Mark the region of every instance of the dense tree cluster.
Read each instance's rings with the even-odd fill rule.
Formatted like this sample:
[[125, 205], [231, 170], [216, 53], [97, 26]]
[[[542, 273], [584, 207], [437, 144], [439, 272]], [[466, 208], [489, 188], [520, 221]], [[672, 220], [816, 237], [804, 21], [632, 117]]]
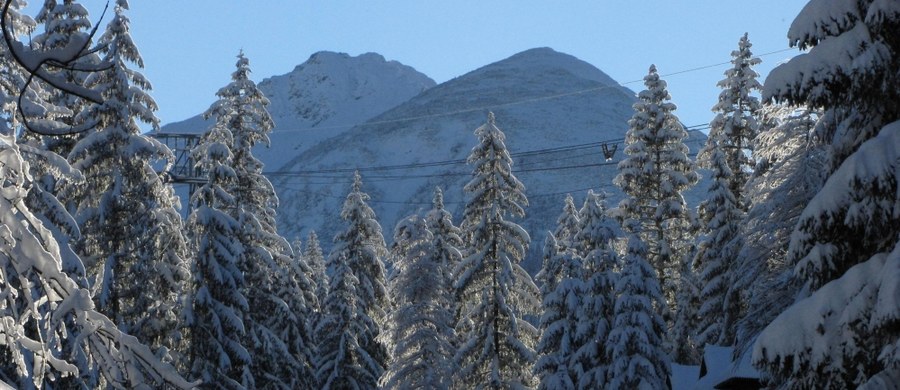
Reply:
[[[130, 34], [127, 0], [114, 1], [109, 22], [95, 35], [86, 9], [74, 0], [46, 0], [34, 19], [22, 13], [23, 1], [9, 0], [3, 12], [4, 39], [0, 51], [0, 387], [35, 388], [411, 389], [416, 388], [660, 389], [670, 385], [674, 364], [697, 364], [709, 345], [734, 347], [733, 365], [750, 361], [771, 388], [887, 388], [900, 382], [900, 82], [900, 7], [893, 1], [809, 1], [788, 32], [791, 44], [808, 51], [777, 67], [760, 86], [748, 34], [741, 36], [723, 81], [706, 143], [694, 162], [684, 142], [687, 135], [656, 66], [650, 66], [625, 135], [625, 154], [614, 181], [625, 197], [615, 208], [607, 207], [605, 194], [588, 191], [580, 208], [571, 194], [562, 199], [562, 212], [544, 240], [542, 269], [533, 278], [521, 265], [531, 237], [515, 220], [525, 215], [528, 200], [494, 112], [474, 131], [476, 140], [467, 161], [473, 169], [459, 226], [444, 205], [443, 190], [436, 187], [431, 210], [401, 219], [387, 243], [358, 171], [336, 218], [344, 225], [325, 249], [314, 231], [290, 244], [276, 230], [278, 198], [252, 148], [266, 143], [274, 125], [267, 109], [269, 102], [250, 78], [250, 61], [240, 52], [233, 75], [205, 115], [214, 121], [191, 154], [202, 179], [187, 201], [191, 212], [183, 219], [173, 187], [156, 170], [174, 159], [168, 147], [141, 132], [139, 123], [158, 128], [150, 82], [139, 72], [144, 63]], [[699, 178], [698, 168], [711, 179], [704, 200], [692, 210], [682, 196]], [[30, 46], [18, 41], [32, 33]]]

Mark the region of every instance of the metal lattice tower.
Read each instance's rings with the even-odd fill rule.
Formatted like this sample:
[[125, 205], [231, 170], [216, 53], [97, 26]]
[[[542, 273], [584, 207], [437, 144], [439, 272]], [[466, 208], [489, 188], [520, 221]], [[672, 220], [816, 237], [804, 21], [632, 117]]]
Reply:
[[198, 133], [163, 133], [153, 132], [148, 135], [163, 143], [170, 148], [175, 156], [175, 162], [164, 172], [160, 172], [168, 182], [175, 184], [184, 184], [188, 185], [189, 191], [189, 196], [192, 195], [198, 186], [206, 181], [205, 176], [201, 170], [195, 167], [195, 162], [192, 156], [191, 152], [198, 144], [202, 135]]

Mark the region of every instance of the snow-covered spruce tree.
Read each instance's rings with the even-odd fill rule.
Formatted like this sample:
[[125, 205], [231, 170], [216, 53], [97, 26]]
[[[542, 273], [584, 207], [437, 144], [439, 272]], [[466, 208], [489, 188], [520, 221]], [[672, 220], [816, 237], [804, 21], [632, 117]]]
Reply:
[[583, 257], [585, 291], [579, 311], [576, 338], [576, 349], [571, 365], [579, 374], [579, 379], [576, 385], [579, 389], [596, 389], [605, 387], [608, 366], [611, 362], [606, 350], [606, 342], [613, 320], [613, 312], [615, 300], [614, 289], [620, 265], [619, 257], [614, 242], [623, 236], [619, 223], [607, 215], [605, 194], [596, 194], [589, 190], [582, 207], [579, 211], [580, 229], [575, 237], [576, 246]]
[[243, 251], [238, 236], [240, 227], [227, 211], [234, 203], [234, 199], [226, 190], [236, 178], [230, 164], [231, 154], [229, 146], [232, 141], [231, 133], [225, 128], [216, 125], [204, 134], [199, 144], [192, 152], [198, 167], [207, 174], [207, 181], [200, 186], [191, 198], [192, 211], [187, 224], [192, 252], [196, 255], [191, 267], [192, 287], [187, 299], [188, 311], [186, 324], [189, 338], [187, 356], [191, 374], [209, 386], [238, 389], [252, 386], [253, 378], [250, 370], [251, 356], [244, 345], [245, 339], [244, 318], [249, 310], [248, 303], [243, 294], [243, 276], [237, 265]]
[[[726, 77], [717, 84], [722, 90], [712, 110], [716, 115], [710, 123], [710, 138], [717, 137], [718, 141], [715, 145], [708, 143], [699, 153], [699, 160], [710, 159], [707, 154], [724, 153], [724, 159], [731, 173], [728, 179], [728, 189], [737, 201], [740, 209], [746, 211], [749, 206], [748, 200], [744, 194], [744, 188], [755, 165], [751, 157], [754, 149], [754, 140], [759, 130], [758, 116], [761, 106], [758, 97], [751, 95], [762, 88], [757, 80], [758, 74], [751, 68], [760, 63], [759, 58], [754, 57], [750, 49], [752, 46], [746, 33], [739, 39], [738, 50], [732, 51], [732, 67], [725, 72]], [[712, 151], [717, 147], [722, 151]]]
[[[341, 217], [347, 224], [347, 228], [335, 235], [333, 248], [328, 258], [328, 273], [332, 279], [337, 278], [332, 268], [346, 267], [351, 274], [329, 282], [329, 299], [341, 300], [326, 304], [324, 321], [318, 325], [320, 342], [319, 353], [324, 360], [336, 353], [347, 354], [333, 348], [345, 349], [350, 345], [359, 351], [352, 357], [344, 364], [356, 364], [353, 374], [343, 373], [353, 376], [355, 383], [363, 388], [375, 388], [385, 368], [389, 357], [387, 347], [379, 337], [382, 332], [386, 310], [389, 304], [385, 279], [384, 258], [387, 254], [381, 228], [376, 219], [375, 213], [367, 203], [369, 195], [362, 191], [361, 175], [356, 171], [352, 186], [343, 206]], [[341, 337], [352, 337], [352, 340], [330, 343], [323, 338], [321, 331], [332, 332], [338, 318], [345, 328], [342, 332], [351, 332]], [[318, 375], [323, 387], [331, 375], [336, 375], [338, 367], [326, 368], [319, 362]], [[344, 310], [349, 310], [348, 318], [344, 318]], [[337, 304], [350, 306], [336, 308]], [[353, 296], [341, 298], [345, 293]], [[342, 282], [353, 287], [341, 286]], [[340, 287], [342, 291], [331, 291]]]
[[826, 2], [813, 0], [799, 13], [788, 34], [791, 44], [810, 50], [775, 69], [766, 80], [764, 98], [823, 107], [825, 112], [815, 134], [829, 145], [829, 175], [823, 187], [805, 208], [791, 237], [787, 258], [810, 295], [800, 299], [777, 318], [762, 332], [754, 348], [753, 359], [775, 385], [787, 388], [822, 387], [847, 388], [884, 385], [885, 377], [900, 377], [900, 310], [896, 298], [900, 235], [900, 219], [896, 211], [900, 202], [900, 121], [900, 73], [900, 44], [896, 32], [900, 26], [900, 3], [883, 1]]
[[578, 211], [575, 205], [572, 195], [568, 193], [565, 199], [563, 211], [557, 219], [557, 226], [553, 233], [557, 241], [561, 251], [572, 248], [574, 244], [574, 236], [578, 233], [580, 225]]
[[[434, 189], [433, 207], [425, 216], [427, 226], [433, 237], [432, 246], [433, 250], [432, 254], [437, 262], [444, 264], [451, 274], [462, 260], [462, 230], [453, 224], [452, 214], [444, 208], [443, 193], [439, 186]], [[452, 283], [448, 287], [450, 292], [455, 297], [449, 302], [451, 312], [454, 316], [454, 320], [459, 320], [460, 306], [455, 296], [455, 290]], [[457, 336], [452, 340], [453, 346], [458, 346], [459, 340]]]
[[[666, 334], [666, 326], [659, 312], [659, 308], [665, 305], [655, 272], [646, 259], [648, 253], [644, 244], [636, 233], [630, 233], [628, 240], [628, 245], [621, 274], [615, 286], [615, 299], [614, 322], [606, 343], [607, 350], [611, 360], [607, 378], [607, 388], [616, 389], [667, 389], [667, 381], [670, 374], [669, 358], [664, 350], [663, 345]], [[636, 231], [637, 226], [627, 230]]]
[[[700, 205], [701, 231], [694, 265], [698, 270], [701, 306], [698, 312], [697, 345], [702, 348], [706, 344], [731, 345], [735, 344], [736, 324], [742, 313], [744, 291], [733, 288], [732, 279], [736, 277], [736, 255], [741, 246], [739, 228], [749, 206], [749, 199], [745, 193], [745, 187], [754, 167], [752, 156], [755, 139], [759, 131], [758, 117], [761, 109], [759, 99], [751, 94], [762, 88], [757, 80], [758, 74], [751, 68], [761, 61], [752, 55], [749, 39], [746, 32], [738, 43], [738, 49], [731, 53], [733, 66], [725, 72], [726, 78], [718, 82], [718, 86], [723, 89], [713, 110], [716, 114], [710, 125], [709, 139], [698, 155], [698, 160], [703, 167], [711, 170], [713, 182], [708, 190], [707, 199]], [[677, 345], [690, 344], [690, 340], [674, 340]], [[689, 291], [683, 291], [682, 298], [690, 300]]]
[[[675, 301], [678, 309], [674, 314], [674, 318], [670, 332], [670, 337], [672, 341], [672, 350], [670, 355], [674, 363], [686, 365], [699, 365], [701, 356], [700, 349], [701, 345], [696, 340], [699, 318], [698, 313], [701, 304], [700, 299], [700, 286], [694, 268], [693, 261], [684, 261], [680, 271]], [[692, 246], [688, 258], [696, 258], [696, 246]]]
[[[16, 388], [31, 388], [56, 387], [64, 376], [72, 375], [82, 378], [80, 360], [90, 360], [108, 385], [124, 388], [142, 388], [161, 387], [187, 389], [197, 386], [180, 377], [173, 367], [163, 362], [146, 346], [133, 337], [123, 333], [115, 323], [96, 311], [88, 290], [79, 286], [62, 271], [62, 257], [60, 249], [68, 244], [57, 241], [25, 204], [24, 199], [32, 185], [27, 166], [10, 131], [7, 127], [0, 137], [0, 231], [0, 346], [0, 354], [3, 358], [0, 368], [0, 384]], [[74, 355], [63, 351], [64, 338], [74, 337], [82, 356]], [[96, 379], [84, 378], [81, 386], [94, 386]]]
[[699, 180], [694, 164], [688, 157], [688, 148], [683, 142], [688, 134], [674, 113], [675, 107], [666, 88], [666, 82], [660, 79], [655, 66], [651, 65], [649, 73], [644, 79], [646, 89], [638, 94], [639, 101], [633, 105], [635, 113], [629, 121], [629, 128], [626, 134], [626, 156], [618, 165], [619, 172], [614, 181], [627, 195], [619, 205], [626, 219], [630, 218], [638, 221], [642, 239], [648, 246], [648, 260], [658, 275], [666, 302], [673, 310], [677, 287], [678, 273], [685, 260], [693, 218], [681, 193], [695, 184]]
[[738, 322], [737, 349], [740, 353], [746, 353], [762, 329], [793, 302], [802, 285], [793, 275], [793, 267], [786, 260], [790, 236], [803, 210], [822, 185], [823, 181], [825, 162], [823, 145], [810, 135], [821, 113], [804, 108], [778, 105], [768, 105], [764, 107], [763, 128], [756, 141], [757, 166], [748, 184], [747, 192], [751, 199], [751, 206], [742, 228], [743, 244], [736, 259], [738, 266], [731, 288], [748, 291], [746, 315]]
[[699, 320], [696, 343], [701, 347], [707, 344], [724, 345], [733, 345], [735, 341], [736, 323], [740, 314], [741, 308], [738, 296], [729, 294], [736, 267], [735, 261], [740, 245], [739, 228], [744, 216], [739, 201], [730, 187], [733, 180], [733, 173], [728, 163], [729, 147], [723, 132], [715, 133], [710, 132], [700, 163], [711, 171], [711, 182], [706, 198], [700, 205], [699, 213], [703, 225], [696, 258], [694, 263], [699, 273], [700, 297]]
[[552, 233], [549, 232], [544, 244], [545, 258], [544, 269], [545, 277], [550, 278], [547, 272], [557, 272], [553, 278], [556, 282], [552, 291], [544, 289], [542, 303], [542, 314], [540, 322], [541, 335], [537, 348], [538, 356], [534, 368], [534, 373], [539, 378], [539, 389], [575, 389], [580, 380], [580, 372], [576, 370], [574, 355], [578, 346], [577, 341], [577, 330], [582, 302], [582, 297], [586, 295], [581, 259], [572, 249], [564, 249], [560, 246]]
[[304, 315], [309, 312], [302, 292], [308, 289], [308, 282], [302, 272], [296, 272], [291, 263], [292, 251], [288, 242], [276, 232], [275, 222], [277, 202], [273, 186], [262, 173], [263, 165], [252, 153], [252, 148], [259, 143], [269, 143], [268, 134], [274, 125], [267, 110], [268, 100], [249, 77], [251, 71], [248, 60], [241, 51], [237, 57], [236, 69], [232, 76], [232, 81], [215, 93], [219, 98], [203, 116], [216, 119], [216, 125], [228, 129], [233, 135], [232, 164], [236, 177], [235, 183], [226, 189], [234, 197], [235, 207], [230, 209], [231, 215], [241, 227], [238, 238], [245, 249], [237, 266], [244, 275], [244, 294], [248, 301], [250, 310], [245, 322], [247, 337], [245, 345], [253, 356], [252, 369], [256, 386], [287, 388], [310, 386], [306, 381], [313, 377], [312, 371], [310, 333]]
[[[322, 313], [322, 302], [327, 294], [328, 290], [328, 283], [325, 271], [325, 262], [324, 255], [319, 242], [318, 237], [315, 231], [311, 230], [308, 234], [304, 250], [302, 256], [310, 271], [309, 279], [314, 283], [315, 289], [315, 294], [318, 298], [317, 305], [314, 307], [317, 313]], [[314, 329], [316, 327], [310, 326]]]
[[73, 206], [83, 234], [78, 249], [93, 280], [94, 296], [100, 310], [125, 331], [154, 348], [167, 347], [171, 350], [182, 341], [179, 332], [181, 312], [179, 299], [189, 278], [186, 241], [183, 235], [182, 219], [175, 207], [177, 200], [171, 188], [154, 171], [152, 163], [174, 158], [171, 152], [165, 145], [141, 134], [136, 119], [157, 127], [159, 122], [153, 113], [157, 106], [147, 92], [151, 88], [148, 80], [130, 65], [142, 67], [142, 60], [130, 34], [130, 23], [124, 12], [128, 9], [127, 1], [118, 0], [114, 8], [114, 15], [100, 41], [102, 60], [112, 65], [108, 71], [91, 73], [86, 82], [87, 86], [100, 92], [105, 101], [83, 112], [86, 121], [97, 121], [96, 129], [77, 143], [69, 156], [72, 165], [84, 174], [84, 183], [68, 186], [66, 197]]
[[[87, 42], [86, 49], [90, 47], [90, 37], [92, 26], [87, 9], [74, 0], [45, 0], [35, 19], [39, 23], [43, 24], [43, 31], [32, 38], [32, 43], [40, 50], [68, 50], [67, 46]], [[78, 116], [85, 108], [85, 100], [70, 93], [45, 85], [48, 104], [53, 107], [53, 117], [64, 125], [73, 125], [86, 118]], [[91, 71], [78, 69], [91, 69], [90, 65], [99, 62], [97, 55], [87, 52], [83, 56], [78, 56], [68, 68], [48, 68], [48, 72], [73, 84], [82, 85]], [[42, 142], [44, 148], [66, 157], [77, 141], [87, 133], [79, 132], [74, 134], [37, 136]]]
[[455, 352], [453, 322], [452, 274], [444, 258], [435, 256], [434, 239], [423, 218], [413, 215], [400, 221], [394, 231], [394, 244], [392, 248], [393, 268], [389, 292], [392, 306], [388, 314], [388, 333], [392, 347], [392, 359], [380, 381], [382, 389], [450, 389], [455, 371], [453, 357]]
[[[41, 135], [22, 130], [17, 140], [20, 144], [19, 151], [28, 164], [35, 186], [28, 193], [26, 203], [31, 211], [51, 230], [59, 241], [67, 242], [79, 239], [80, 233], [77, 224], [56, 196], [59, 181], [77, 182], [81, 180], [80, 172], [71, 168], [64, 158], [40, 141]], [[44, 98], [54, 91], [33, 83], [28, 89], [23, 90], [28, 73], [13, 60], [5, 42], [0, 45], [0, 60], [4, 65], [0, 77], [0, 92], [2, 96], [0, 104], [5, 112], [4, 120], [9, 128], [17, 131], [21, 130], [22, 118], [17, 112], [20, 94], [25, 94], [23, 101], [29, 109], [24, 110], [32, 120], [49, 120], [59, 117], [66, 109], [44, 101]], [[34, 30], [35, 21], [19, 12], [24, 2], [12, 1], [7, 16], [7, 26], [14, 37]], [[67, 245], [61, 247], [63, 258], [63, 270], [79, 282], [79, 286], [86, 286], [84, 266]], [[35, 40], [42, 36], [38, 35]]]
[[535, 386], [532, 368], [535, 357], [534, 346], [538, 331], [522, 318], [539, 310], [539, 292], [528, 274], [519, 264], [525, 253], [530, 238], [523, 228], [505, 218], [524, 216], [523, 205], [527, 204], [523, 186], [511, 172], [512, 161], [505, 145], [505, 134], [496, 126], [493, 113], [489, 113], [487, 123], [474, 131], [480, 143], [472, 149], [467, 161], [473, 168], [473, 178], [464, 188], [471, 196], [465, 207], [463, 224], [464, 234], [468, 242], [464, 258], [455, 271], [456, 279], [455, 286], [465, 312], [460, 322], [467, 324], [467, 332], [460, 334], [461, 343], [456, 355], [459, 366], [455, 386], [466, 388], [518, 388]]
[[383, 367], [357, 342], [367, 332], [366, 325], [356, 317], [357, 304], [360, 287], [358, 281], [349, 266], [344, 252], [327, 258], [327, 273], [329, 277], [329, 291], [323, 302], [323, 316], [317, 325], [315, 332], [319, 348], [316, 363], [316, 377], [319, 389], [375, 389], [379, 376], [375, 374], [383, 372]]

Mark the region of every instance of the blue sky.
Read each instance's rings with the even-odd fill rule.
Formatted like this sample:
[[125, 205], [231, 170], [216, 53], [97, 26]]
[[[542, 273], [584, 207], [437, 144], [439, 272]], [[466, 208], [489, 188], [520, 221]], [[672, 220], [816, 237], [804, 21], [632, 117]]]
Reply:
[[[741, 35], [748, 31], [756, 55], [788, 48], [786, 34], [793, 19], [806, 2], [794, 0], [733, 1], [729, 0], [654, 1], [650, 0], [537, 1], [507, 0], [456, 1], [404, 0], [378, 1], [321, 0], [317, 1], [231, 0], [131, 0], [132, 34], [145, 60], [144, 72], [154, 85], [153, 95], [160, 107], [157, 114], [163, 124], [181, 120], [205, 110], [215, 100], [214, 92], [229, 81], [237, 52], [243, 49], [250, 59], [255, 81], [290, 71], [317, 51], [326, 50], [356, 54], [375, 52], [413, 67], [440, 83], [532, 47], [549, 47], [575, 56], [596, 66], [621, 83], [642, 79], [651, 63], [655, 63], [662, 75], [727, 62]], [[715, 83], [722, 78], [727, 64], [665, 77], [680, 117], [686, 125], [708, 123], [719, 91]], [[765, 56], [757, 71], [764, 77], [775, 64], [792, 56], [796, 50]], [[95, 24], [106, 1], [84, 0]], [[636, 91], [643, 88], [638, 82], [626, 85]], [[32, 8], [42, 1], [32, 0]]]

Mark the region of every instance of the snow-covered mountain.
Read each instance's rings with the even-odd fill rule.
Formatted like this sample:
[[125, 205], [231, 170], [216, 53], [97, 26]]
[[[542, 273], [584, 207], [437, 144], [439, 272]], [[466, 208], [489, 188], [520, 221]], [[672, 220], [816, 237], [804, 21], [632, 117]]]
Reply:
[[[459, 222], [466, 197], [461, 189], [472, 175], [464, 160], [477, 141], [472, 131], [485, 122], [487, 111], [494, 111], [498, 126], [507, 134], [507, 145], [514, 158], [514, 172], [525, 185], [530, 204], [521, 223], [532, 236], [532, 250], [525, 267], [534, 272], [540, 265], [540, 247], [547, 230], [553, 230], [566, 193], [573, 193], [579, 206], [588, 188], [609, 192], [611, 205], [623, 196], [611, 182], [616, 172], [615, 164], [623, 155], [622, 143], [635, 99], [634, 92], [620, 85], [597, 68], [574, 57], [548, 48], [537, 48], [520, 53], [431, 88], [388, 111], [305, 150], [269, 176], [280, 196], [279, 230], [288, 239], [304, 235], [309, 228], [317, 230], [327, 249], [335, 232], [344, 226], [339, 216], [342, 202], [350, 187], [353, 171], [359, 169], [363, 179], [363, 190], [368, 192], [389, 243], [394, 223], [404, 216], [430, 209], [433, 190], [437, 185], [443, 188], [447, 207]], [[601, 149], [603, 143], [618, 149], [610, 162], [605, 159]], [[694, 151], [705, 138], [702, 133], [693, 133], [690, 145]], [[273, 110], [286, 104], [271, 96]]]
[[[256, 149], [267, 170], [276, 169], [301, 152], [322, 140], [333, 136], [402, 103], [436, 84], [432, 79], [410, 67], [395, 61], [389, 61], [379, 54], [368, 53], [353, 57], [347, 54], [323, 51], [314, 54], [305, 62], [286, 74], [267, 78], [259, 83], [259, 87], [270, 100], [269, 112], [272, 116], [276, 127], [271, 137], [272, 147]], [[212, 123], [198, 115], [182, 121], [168, 124], [162, 127], [161, 132], [180, 133], [193, 133], [205, 131]], [[210, 104], [215, 100], [215, 96], [210, 96]], [[230, 81], [222, 79], [222, 85]]]

